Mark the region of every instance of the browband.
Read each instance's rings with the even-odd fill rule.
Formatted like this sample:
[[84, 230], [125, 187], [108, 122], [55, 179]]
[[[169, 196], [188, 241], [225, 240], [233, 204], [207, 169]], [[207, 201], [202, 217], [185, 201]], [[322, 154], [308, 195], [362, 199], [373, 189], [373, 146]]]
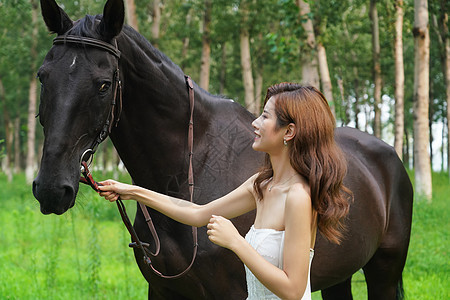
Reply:
[[53, 45], [70, 43], [75, 44], [81, 44], [95, 47], [100, 48], [107, 51], [115, 56], [119, 59], [121, 54], [121, 53], [117, 48], [110, 44], [100, 40], [86, 37], [82, 37], [70, 35], [65, 35], [67, 36], [56, 37], [53, 41]]

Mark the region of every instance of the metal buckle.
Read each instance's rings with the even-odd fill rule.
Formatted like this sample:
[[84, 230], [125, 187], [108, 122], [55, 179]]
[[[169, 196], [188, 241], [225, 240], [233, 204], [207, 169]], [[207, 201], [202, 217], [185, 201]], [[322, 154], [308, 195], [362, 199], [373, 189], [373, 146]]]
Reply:
[[[80, 161], [80, 170], [82, 173], [86, 171], [83, 165], [82, 164], [83, 161], [85, 161], [89, 169], [93, 160], [93, 156], [94, 152], [93, 150], [89, 148], [90, 149], [85, 150], [81, 156]], [[90, 155], [88, 159], [86, 160], [84, 160], [85, 155], [87, 154], [90, 153]]]

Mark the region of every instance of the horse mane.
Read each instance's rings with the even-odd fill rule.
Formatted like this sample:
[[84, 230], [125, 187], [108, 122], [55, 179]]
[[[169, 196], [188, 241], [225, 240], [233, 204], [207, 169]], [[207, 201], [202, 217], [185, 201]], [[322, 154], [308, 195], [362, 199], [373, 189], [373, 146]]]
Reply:
[[[72, 35], [97, 39], [104, 40], [99, 29], [99, 25], [103, 17], [104, 16], [100, 14], [95, 16], [91, 15], [85, 15], [85, 17], [78, 20], [74, 22], [74, 26], [70, 30], [65, 33], [68, 35]], [[178, 68], [181, 73], [183, 71], [164, 54], [156, 48], [143, 36], [138, 32], [131, 27], [125, 24], [123, 27], [121, 34], [125, 34], [127, 36], [137, 44], [139, 45], [142, 50], [146, 52], [147, 56], [151, 52], [152, 56], [156, 57], [158, 61], [170, 62], [171, 63]]]
[[99, 24], [102, 18], [102, 15], [96, 15], [94, 16], [90, 15], [86, 15], [85, 17], [74, 22], [74, 26], [65, 34], [70, 35], [72, 35], [84, 37], [87, 37], [101, 40], [101, 36], [97, 26], [95, 24]]
[[[138, 48], [142, 50], [141, 52], [135, 53], [135, 58], [145, 60], [149, 58], [157, 64], [166, 66], [166, 68], [170, 68], [174, 73], [184, 74], [183, 70], [160, 50], [156, 48], [141, 34], [133, 28], [125, 24], [124, 25], [121, 32], [117, 38], [124, 36], [128, 38], [130, 42], [134, 43], [136, 45], [135, 49]], [[88, 15], [74, 22], [74, 26], [70, 30], [65, 33], [68, 35], [72, 35], [97, 39], [104, 40], [99, 29], [99, 25], [104, 15], [98, 14], [100, 15]], [[232, 102], [236, 102], [232, 99], [231, 99], [225, 95], [218, 95], [212, 94], [205, 90], [201, 89], [204, 94], [208, 96], [208, 99], [225, 100]]]

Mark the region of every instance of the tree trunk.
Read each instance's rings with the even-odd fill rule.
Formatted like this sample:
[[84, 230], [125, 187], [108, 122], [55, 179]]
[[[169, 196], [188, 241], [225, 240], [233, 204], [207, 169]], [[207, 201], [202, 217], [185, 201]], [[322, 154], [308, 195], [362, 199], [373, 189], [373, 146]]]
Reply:
[[320, 77], [322, 86], [322, 90], [330, 106], [330, 108], [334, 116], [335, 116], [335, 104], [333, 100], [332, 87], [331, 79], [330, 77], [327, 59], [326, 50], [322, 43], [320, 41], [317, 45], [318, 59], [319, 68], [320, 72]]
[[[35, 154], [36, 124], [36, 115], [37, 93], [37, 82], [35, 74], [32, 74], [30, 79], [29, 94], [29, 101], [27, 121], [27, 152], [25, 173], [26, 179], [27, 184], [31, 184], [34, 177], [34, 174], [37, 169], [36, 159]], [[30, 55], [32, 60], [32, 70], [36, 70], [37, 50], [38, 20], [39, 8], [37, 4], [36, 0], [31, 0], [32, 8], [32, 22], [33, 26], [32, 37], [32, 43], [30, 51]]]
[[240, 6], [242, 16], [240, 32], [240, 45], [241, 63], [243, 80], [245, 95], [245, 105], [247, 109], [253, 114], [257, 115], [255, 101], [254, 84], [253, 79], [251, 58], [250, 49], [249, 32], [247, 28], [248, 18], [248, 9], [245, 2]]
[[444, 119], [443, 124], [443, 128], [441, 136], [442, 145], [441, 148], [441, 168], [440, 166], [441, 172], [445, 172], [445, 163], [444, 165], [445, 159], [445, 144], [444, 144], [446, 136], [446, 127], [445, 129], [447, 119]]
[[447, 38], [446, 43], [446, 71], [445, 75], [446, 85], [447, 110], [447, 169], [449, 177], [449, 181], [450, 179], [450, 38]]
[[35, 153], [36, 126], [36, 114], [37, 92], [37, 79], [33, 75], [30, 82], [29, 95], [29, 100], [27, 128], [27, 149], [26, 168], [25, 173], [26, 177], [26, 181], [29, 185], [34, 178], [34, 174], [37, 168]]
[[21, 126], [20, 123], [20, 117], [16, 116], [14, 120], [13, 130], [14, 152], [13, 150], [14, 158], [14, 167], [13, 171], [15, 175], [21, 171], [21, 156], [22, 152], [21, 152], [20, 131]]
[[251, 59], [250, 51], [249, 36], [248, 30], [245, 28], [241, 28], [240, 37], [241, 59], [242, 72], [243, 76], [243, 81], [245, 93], [245, 104], [247, 109], [252, 113], [256, 115], [256, 108], [255, 104], [253, 76], [252, 74]]
[[353, 73], [355, 74], [354, 85], [355, 101], [354, 105], [355, 119], [355, 128], [360, 129], [361, 129], [361, 127], [359, 123], [359, 115], [361, 111], [360, 106], [360, 84], [358, 72], [358, 68], [356, 66], [354, 67], [353, 68]]
[[[350, 121], [350, 107], [348, 99], [345, 98], [345, 96], [343, 80], [344, 79], [340, 78], [337, 81], [337, 83], [339, 90], [341, 98], [341, 111], [344, 110], [344, 114], [342, 120], [342, 125], [347, 125]], [[342, 118], [342, 114], [341, 112], [341, 116]]]
[[441, 0], [440, 3], [439, 16], [438, 21], [436, 16], [434, 16], [433, 20], [435, 24], [434, 28], [438, 29], [436, 33], [437, 35], [440, 48], [441, 63], [443, 71], [446, 90], [447, 114], [447, 169], [449, 176], [449, 181], [450, 179], [450, 115], [450, 41], [448, 28], [448, 24], [449, 20], [448, 13], [449, 5], [447, 0]]
[[135, 1], [133, 0], [126, 0], [125, 2], [126, 18], [127, 24], [133, 28], [137, 31], [139, 31], [138, 24], [138, 20], [136, 14], [136, 10]]
[[[189, 41], [190, 43], [189, 35], [186, 35], [183, 39], [182, 54], [181, 61], [182, 61], [181, 65], [181, 69], [183, 70], [186, 68], [186, 64], [187, 60], [186, 60], [189, 47]], [[191, 10], [189, 10], [186, 16], [186, 27], [189, 27], [191, 22]]]
[[379, 138], [381, 138], [381, 86], [382, 82], [381, 75], [380, 52], [379, 29], [378, 17], [376, 5], [376, 0], [370, 0], [370, 11], [369, 13], [371, 21], [372, 29], [372, 44], [374, 84], [375, 84], [374, 91], [374, 135]]
[[410, 142], [408, 132], [406, 129], [406, 127], [405, 125], [404, 132], [405, 141], [404, 144], [403, 159], [403, 163], [407, 168], [411, 168], [410, 159]]
[[0, 103], [3, 107], [3, 114], [5, 130], [5, 136], [6, 154], [2, 161], [2, 168], [7, 177], [8, 182], [12, 182], [12, 171], [11, 164], [12, 142], [12, 126], [9, 113], [7, 108], [4, 88], [2, 79], [0, 77]]
[[395, 4], [396, 10], [395, 33], [394, 53], [395, 61], [395, 134], [394, 147], [400, 159], [403, 159], [402, 155], [403, 143], [404, 135], [403, 137], [404, 127], [404, 73], [403, 50], [403, 33], [402, 35], [403, 27], [403, 0], [396, 0]]
[[160, 0], [153, 0], [153, 20], [151, 29], [152, 35], [152, 43], [157, 49], [159, 46], [160, 31], [161, 13]]
[[7, 176], [7, 180], [8, 182], [12, 182], [13, 178], [12, 157], [13, 149], [13, 142], [14, 132], [13, 125], [8, 115], [8, 119], [5, 119], [5, 136], [6, 150], [6, 154], [3, 166], [4, 171]]
[[220, 81], [219, 94], [223, 95], [225, 90], [226, 74], [226, 65], [227, 59], [226, 42], [223, 42], [222, 45], [222, 53], [221, 62], [220, 77]]
[[263, 88], [263, 64], [261, 64], [256, 68], [255, 89], [255, 114], [257, 115], [261, 113], [261, 106], [263, 99], [264, 95]]
[[[353, 75], [354, 79], [353, 81], [353, 85], [355, 100], [354, 106], [355, 122], [355, 127], [360, 130], [364, 130], [367, 131], [366, 125], [367, 121], [367, 118], [364, 118], [366, 121], [362, 127], [359, 120], [359, 116], [361, 112], [361, 106], [360, 102], [361, 96], [361, 84], [358, 67], [357, 66], [359, 65], [357, 53], [354, 49], [349, 49], [353, 65], [354, 65], [353, 70]], [[359, 36], [357, 33], [353, 33], [350, 35], [346, 21], [344, 20], [343, 24], [344, 33], [345, 35], [351, 43], [356, 43]], [[344, 17], [345, 20], [348, 17]], [[362, 94], [366, 94], [363, 91]], [[347, 13], [343, 14], [346, 15]], [[365, 11], [364, 14], [365, 16]]]
[[428, 26], [428, 5], [427, 0], [415, 0], [414, 9], [415, 14], [413, 31], [415, 44], [415, 59], [414, 82], [414, 125], [414, 158], [415, 180], [415, 186], [417, 194], [431, 202], [432, 198], [432, 185], [430, 155], [428, 151], [429, 133], [429, 74], [430, 40]]
[[210, 54], [211, 50], [210, 46], [211, 40], [210, 41], [211, 13], [212, 4], [211, 0], [204, 0], [204, 20], [203, 24], [202, 47], [201, 65], [200, 74], [200, 79], [199, 83], [200, 87], [207, 91], [209, 90], [210, 68]]
[[305, 47], [300, 48], [300, 61], [302, 69], [302, 84], [309, 85], [319, 88], [320, 86], [318, 68], [316, 43], [313, 25], [313, 23], [310, 17], [310, 8], [309, 3], [302, 0], [297, 0], [296, 4], [299, 8], [301, 23], [304, 30], [306, 34], [306, 40]]

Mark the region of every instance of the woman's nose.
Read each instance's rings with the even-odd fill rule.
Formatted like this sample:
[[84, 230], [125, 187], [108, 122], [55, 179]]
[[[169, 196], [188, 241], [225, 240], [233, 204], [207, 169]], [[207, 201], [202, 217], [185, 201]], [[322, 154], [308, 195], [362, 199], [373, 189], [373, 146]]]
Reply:
[[259, 117], [253, 121], [251, 125], [252, 125], [253, 128], [257, 129], [257, 122], [259, 119]]

